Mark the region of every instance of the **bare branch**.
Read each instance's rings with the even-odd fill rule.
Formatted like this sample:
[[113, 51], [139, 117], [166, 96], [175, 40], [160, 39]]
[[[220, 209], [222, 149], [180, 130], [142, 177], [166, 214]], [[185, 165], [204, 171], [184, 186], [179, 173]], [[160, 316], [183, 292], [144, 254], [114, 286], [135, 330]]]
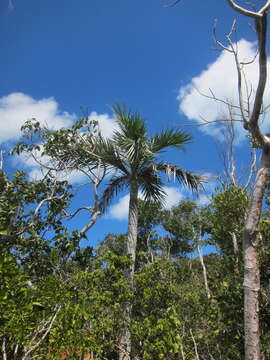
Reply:
[[232, 0], [227, 0], [228, 4], [235, 10], [240, 13], [246, 16], [251, 17], [256, 19], [261, 17], [262, 16], [260, 12], [257, 12], [251, 11], [242, 7], [237, 4]]
[[3, 360], [7, 360], [6, 345], [6, 339], [4, 336], [2, 343], [2, 347], [1, 351], [2, 349], [2, 354]]
[[163, 6], [167, 8], [173, 7], [182, 0], [176, 0], [166, 5]]
[[227, 168], [228, 170], [227, 175], [231, 182], [233, 186], [237, 186], [236, 173], [235, 161], [234, 154], [235, 133], [235, 129], [234, 127], [232, 114], [230, 106], [229, 108], [229, 112], [231, 121], [227, 123], [227, 131], [228, 137], [227, 135], [228, 143], [228, 159], [229, 169]]
[[247, 129], [248, 129], [248, 119], [246, 115], [246, 111], [244, 105], [242, 89], [242, 70], [238, 56], [238, 52], [233, 43], [231, 39], [232, 30], [229, 35], [226, 36], [231, 48], [231, 50], [234, 56], [237, 71], [238, 79], [238, 96], [241, 114], [242, 115], [242, 119], [244, 123], [244, 128]]
[[[217, 20], [215, 20], [213, 30], [213, 37], [214, 43], [220, 47], [224, 50], [231, 53], [232, 51], [231, 49], [224, 45], [221, 41], [217, 40], [216, 31], [217, 24]], [[236, 23], [235, 19], [232, 25], [231, 30], [228, 36], [232, 36], [231, 35], [235, 30], [235, 21]]]
[[250, 130], [252, 134], [263, 147], [270, 144], [269, 139], [263, 136], [259, 128], [258, 122], [261, 111], [263, 101], [263, 97], [265, 89], [267, 77], [267, 66], [266, 43], [267, 16], [265, 12], [261, 18], [256, 20], [256, 29], [258, 37], [259, 47], [259, 81], [257, 87], [252, 113], [250, 119]]
[[83, 227], [79, 233], [79, 236], [83, 236], [86, 232], [90, 230], [96, 222], [98, 218], [101, 214], [101, 211], [98, 210], [96, 211], [92, 214], [91, 218], [87, 224]]
[[64, 215], [67, 217], [73, 218], [74, 216], [82, 210], [85, 210], [91, 212], [89, 213], [93, 213], [94, 212], [94, 208], [92, 207], [83, 206], [78, 208], [77, 208], [74, 212], [69, 214], [69, 213], [66, 212], [66, 210], [63, 210]]
[[33, 218], [37, 218], [36, 217], [39, 211], [45, 202], [47, 202], [58, 199], [60, 200], [61, 199], [66, 195], [62, 195], [60, 196], [51, 196], [44, 199], [40, 201], [35, 210], [33, 216]]
[[199, 360], [200, 360], [200, 358], [198, 352], [197, 344], [195, 339], [193, 335], [192, 329], [190, 329], [190, 333], [193, 341], [195, 353], [196, 355], [196, 359]]
[[256, 166], [257, 162], [256, 149], [253, 148], [252, 151], [252, 159], [250, 169], [249, 175], [246, 183], [244, 187], [244, 191], [245, 190], [250, 186], [251, 182], [251, 181], [253, 177], [256, 172]]
[[204, 123], [180, 123], [181, 126], [206, 126], [215, 123], [224, 123], [233, 121], [234, 122], [242, 122], [242, 120], [240, 119], [228, 119], [224, 118], [213, 120], [207, 121], [209, 120], [207, 120], [201, 116], [200, 117], [203, 122]]
[[202, 96], [209, 99], [213, 100], [217, 102], [219, 102], [236, 109], [240, 110], [240, 106], [235, 105], [230, 102], [223, 99], [217, 98], [214, 93], [212, 89], [210, 88], [209, 87], [209, 91], [211, 95], [208, 95], [200, 91], [198, 88], [194, 87], [195, 90]]
[[263, 14], [267, 13], [266, 12], [270, 7], [270, 0], [268, 0], [264, 6], [258, 11], [258, 13], [263, 15]]
[[[34, 346], [31, 347], [31, 345], [30, 346], [30, 349], [26, 350], [27, 349], [24, 349], [24, 353], [22, 357], [22, 360], [26, 360], [31, 353], [37, 349], [39, 345], [43, 342], [49, 333], [52, 327], [61, 308], [61, 305], [59, 305], [56, 310], [54, 314], [41, 328], [36, 331], [33, 337], [30, 341], [30, 344], [34, 343], [37, 336], [39, 334], [43, 332], [44, 332], [41, 338], [36, 342]], [[49, 326], [46, 328], [47, 324]]]

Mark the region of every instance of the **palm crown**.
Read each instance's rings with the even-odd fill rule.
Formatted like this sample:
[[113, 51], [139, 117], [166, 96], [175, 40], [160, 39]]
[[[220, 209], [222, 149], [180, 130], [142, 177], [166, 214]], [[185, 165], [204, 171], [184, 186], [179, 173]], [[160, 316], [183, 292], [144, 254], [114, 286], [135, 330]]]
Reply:
[[118, 126], [120, 130], [115, 131], [113, 137], [110, 139], [99, 138], [98, 142], [95, 146], [95, 154], [110, 170], [115, 171], [101, 199], [103, 211], [118, 192], [127, 187], [133, 182], [141, 189], [143, 195], [146, 200], [163, 201], [165, 194], [162, 188], [163, 182], [161, 174], [165, 173], [169, 179], [172, 176], [185, 186], [196, 192], [201, 184], [201, 177], [186, 171], [172, 164], [158, 160], [158, 155], [169, 147], [175, 147], [183, 151], [185, 145], [192, 139], [189, 135], [179, 130], [172, 129], [161, 132], [151, 137], [147, 133], [145, 122], [138, 113], [127, 112], [124, 108], [119, 106], [113, 108]]

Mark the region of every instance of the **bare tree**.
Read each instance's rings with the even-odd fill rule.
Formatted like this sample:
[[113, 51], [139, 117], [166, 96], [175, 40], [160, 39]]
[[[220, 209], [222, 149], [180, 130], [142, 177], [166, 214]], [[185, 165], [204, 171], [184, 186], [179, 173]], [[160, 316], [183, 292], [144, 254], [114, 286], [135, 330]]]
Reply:
[[[266, 50], [267, 28], [267, 12], [270, 7], [270, 0], [266, 1], [260, 9], [256, 10], [253, 4], [250, 11], [248, 2], [246, 7], [241, 6], [233, 0], [227, 0], [228, 4], [237, 12], [254, 20], [258, 46], [258, 67], [259, 79], [254, 92], [255, 96], [252, 102], [245, 98], [244, 92], [245, 78], [243, 69], [245, 64], [240, 61], [237, 47], [231, 40], [231, 32], [227, 37], [228, 46], [224, 46], [220, 42], [219, 44], [225, 50], [231, 52], [234, 57], [238, 76], [238, 104], [244, 129], [248, 131], [253, 141], [261, 150], [261, 158], [259, 166], [257, 170], [245, 224], [243, 238], [244, 270], [244, 290], [245, 356], [245, 360], [259, 360], [263, 359], [260, 341], [259, 312], [260, 272], [259, 258], [260, 242], [260, 236], [258, 227], [261, 215], [262, 204], [265, 190], [269, 179], [270, 157], [270, 138], [263, 132], [259, 121], [263, 111], [263, 98], [265, 90], [267, 78], [267, 57]], [[176, 5], [181, 0], [177, 0], [165, 5], [168, 7]]]

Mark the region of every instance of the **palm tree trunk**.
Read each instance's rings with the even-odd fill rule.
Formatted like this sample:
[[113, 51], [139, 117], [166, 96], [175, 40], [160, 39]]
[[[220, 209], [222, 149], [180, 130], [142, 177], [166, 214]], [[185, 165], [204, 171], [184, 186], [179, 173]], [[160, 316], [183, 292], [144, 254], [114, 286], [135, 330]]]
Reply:
[[269, 148], [263, 149], [261, 161], [256, 177], [249, 208], [247, 215], [244, 232], [243, 239], [244, 265], [244, 312], [245, 334], [245, 360], [260, 360], [264, 357], [261, 353], [259, 319], [259, 299], [258, 299], [260, 288], [259, 248], [259, 241], [258, 230], [264, 193], [266, 187], [268, 182], [268, 174], [270, 166], [270, 152]]
[[[133, 284], [135, 267], [136, 253], [137, 239], [138, 217], [138, 185], [136, 180], [133, 180], [130, 185], [130, 198], [129, 205], [128, 228], [128, 232], [126, 248], [126, 254], [129, 255], [132, 262], [130, 266], [126, 270], [125, 276], [127, 281], [127, 285], [133, 288]], [[131, 320], [132, 304], [133, 303], [127, 302], [123, 304], [124, 327], [121, 329], [119, 341], [119, 360], [131, 360], [131, 337], [129, 325]]]
[[138, 186], [136, 181], [132, 181], [130, 187], [130, 197], [129, 206], [128, 227], [127, 246], [126, 251], [127, 255], [129, 255], [132, 261], [132, 263], [130, 267], [130, 273], [127, 275], [132, 283], [133, 281], [135, 267], [136, 253], [137, 239], [138, 217]]

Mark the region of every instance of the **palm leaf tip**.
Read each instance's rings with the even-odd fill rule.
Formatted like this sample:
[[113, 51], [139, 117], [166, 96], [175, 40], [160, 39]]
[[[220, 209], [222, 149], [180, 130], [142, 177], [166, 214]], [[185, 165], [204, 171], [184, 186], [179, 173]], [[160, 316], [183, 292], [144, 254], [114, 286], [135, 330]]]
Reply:
[[192, 192], [197, 192], [201, 189], [203, 188], [204, 177], [184, 170], [176, 166], [169, 163], [163, 162], [159, 162], [161, 163], [156, 164], [156, 169], [165, 173], [168, 181], [175, 180], [192, 190]]
[[184, 150], [184, 145], [189, 143], [192, 139], [192, 137], [188, 134], [182, 131], [175, 129], [170, 129], [162, 132], [152, 137], [151, 141], [150, 141], [153, 152], [159, 152], [164, 150], [169, 147], [175, 147], [181, 150]]
[[177, 180], [192, 191], [192, 192], [197, 193], [201, 190], [203, 189], [203, 177], [202, 177], [199, 175], [191, 173], [181, 169], [177, 168], [176, 171], [176, 176]]
[[116, 176], [112, 178], [110, 182], [106, 188], [99, 203], [99, 210], [104, 214], [110, 205], [114, 197], [116, 197], [121, 191], [129, 186], [129, 177], [126, 175], [119, 175], [121, 176]]
[[119, 131], [114, 131], [114, 136], [116, 140], [120, 137], [125, 137], [133, 140], [137, 140], [141, 138], [146, 137], [147, 134], [145, 124], [145, 120], [141, 117], [139, 113], [135, 112], [128, 111], [123, 105], [113, 105], [112, 110], [115, 116], [116, 121], [120, 129]]
[[143, 169], [142, 169], [139, 175], [139, 184], [141, 188], [145, 201], [152, 200], [155, 202], [159, 202], [163, 204], [165, 200], [166, 193], [162, 187], [163, 183], [161, 177], [156, 173], [156, 169], [152, 167], [147, 167]]

